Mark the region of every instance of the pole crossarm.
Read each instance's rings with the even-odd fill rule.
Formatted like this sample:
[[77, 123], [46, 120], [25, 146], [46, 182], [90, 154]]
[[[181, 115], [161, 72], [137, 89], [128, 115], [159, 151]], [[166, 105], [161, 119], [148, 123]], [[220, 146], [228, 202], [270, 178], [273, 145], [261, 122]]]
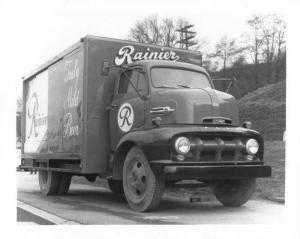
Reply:
[[176, 30], [176, 31], [180, 33], [180, 40], [175, 42], [181, 44], [181, 47], [187, 49], [191, 46], [195, 45], [198, 43], [196, 42], [191, 40], [195, 38], [196, 34], [196, 32], [187, 30], [191, 28], [195, 25], [188, 25]]

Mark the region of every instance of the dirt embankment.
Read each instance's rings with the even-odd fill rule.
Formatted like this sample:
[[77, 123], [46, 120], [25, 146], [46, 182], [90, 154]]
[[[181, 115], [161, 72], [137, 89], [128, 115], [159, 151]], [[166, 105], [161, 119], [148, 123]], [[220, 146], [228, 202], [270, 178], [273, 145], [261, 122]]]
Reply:
[[286, 87], [285, 82], [280, 82], [268, 85], [246, 95], [239, 100], [240, 118], [241, 122], [246, 121], [251, 121], [253, 126], [252, 128], [260, 132], [263, 136], [265, 140], [282, 140], [283, 134], [286, 128]]

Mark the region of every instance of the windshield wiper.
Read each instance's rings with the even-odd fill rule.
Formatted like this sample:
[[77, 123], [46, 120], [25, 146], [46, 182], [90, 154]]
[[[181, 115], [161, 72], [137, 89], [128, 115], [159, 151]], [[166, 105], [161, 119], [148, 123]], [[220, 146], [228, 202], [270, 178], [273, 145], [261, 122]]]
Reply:
[[193, 88], [189, 86], [187, 86], [189, 85], [178, 84], [176, 85], [184, 88]]
[[178, 89], [178, 87], [171, 85], [162, 85], [157, 88], [173, 88]]

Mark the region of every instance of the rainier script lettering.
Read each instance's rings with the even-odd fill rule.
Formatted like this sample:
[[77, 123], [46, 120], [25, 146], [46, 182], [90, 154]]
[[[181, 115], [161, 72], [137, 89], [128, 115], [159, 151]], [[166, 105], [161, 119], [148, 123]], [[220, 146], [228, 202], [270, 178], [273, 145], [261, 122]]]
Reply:
[[47, 125], [47, 116], [43, 116], [41, 117], [39, 113], [38, 115], [39, 103], [37, 93], [34, 92], [31, 97], [28, 103], [27, 116], [29, 120], [31, 120], [29, 133], [27, 137], [28, 138], [30, 138], [33, 134], [33, 137], [38, 137], [39, 133], [38, 132], [38, 127]]
[[118, 55], [115, 59], [115, 63], [116, 65], [129, 64], [135, 61], [144, 60], [165, 60], [176, 61], [180, 58], [179, 57], [174, 51], [166, 51], [162, 48], [160, 52], [151, 51], [148, 47], [145, 52], [137, 51], [136, 53], [134, 47], [130, 45], [128, 45], [119, 49]]

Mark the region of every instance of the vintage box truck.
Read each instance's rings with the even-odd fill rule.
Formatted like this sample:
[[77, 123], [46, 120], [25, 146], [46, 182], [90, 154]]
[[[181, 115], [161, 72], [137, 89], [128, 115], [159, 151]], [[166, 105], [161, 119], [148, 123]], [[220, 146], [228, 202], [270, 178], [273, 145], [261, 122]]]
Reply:
[[256, 177], [271, 177], [271, 168], [263, 163], [263, 138], [259, 133], [244, 126], [240, 126], [237, 103], [231, 95], [215, 90], [212, 80], [206, 70], [201, 67], [201, 54], [198, 52], [93, 36], [86, 36], [74, 45], [34, 71], [23, 80], [22, 147], [22, 156], [20, 169], [27, 171], [38, 171], [40, 190], [45, 195], [67, 194], [73, 174], [83, 176], [92, 182], [98, 177], [106, 178], [113, 193], [124, 193], [128, 204], [136, 211], [150, 211], [158, 206], [165, 188], [172, 185], [187, 186], [193, 182], [198, 182], [202, 185], [213, 187], [216, 198], [226, 206], [239, 206], [247, 202], [254, 190]]

